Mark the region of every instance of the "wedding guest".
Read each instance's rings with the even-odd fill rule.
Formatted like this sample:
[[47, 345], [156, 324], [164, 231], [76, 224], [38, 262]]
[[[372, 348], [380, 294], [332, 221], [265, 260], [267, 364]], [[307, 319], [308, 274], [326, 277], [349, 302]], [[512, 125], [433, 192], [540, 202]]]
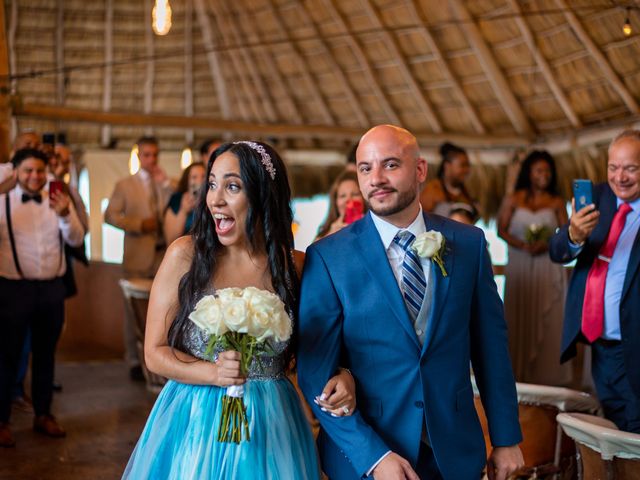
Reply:
[[471, 197], [466, 188], [465, 182], [471, 170], [471, 166], [468, 155], [464, 149], [450, 143], [444, 143], [440, 147], [441, 162], [439, 166], [436, 178], [428, 182], [421, 193], [420, 200], [423, 210], [445, 216], [449, 214], [452, 204], [457, 203], [465, 203], [473, 209], [473, 224], [478, 219], [478, 212], [475, 200]]
[[498, 222], [498, 234], [508, 245], [508, 263], [505, 268], [505, 312], [509, 333], [509, 346], [516, 379], [521, 382], [560, 386], [569, 384], [572, 377], [572, 366], [568, 363], [560, 365], [559, 360], [562, 320], [564, 313], [563, 304], [566, 292], [566, 272], [562, 266], [551, 262], [548, 256], [549, 240], [556, 228], [567, 221], [565, 201], [557, 192], [557, 177], [554, 159], [548, 152], [535, 150], [531, 152], [523, 162], [516, 182], [515, 192], [505, 198], [500, 210]]
[[550, 256], [553, 261], [566, 263], [577, 259], [572, 275], [566, 301], [561, 360], [567, 361], [576, 355], [576, 343], [581, 342], [590, 344], [592, 355], [592, 374], [598, 397], [606, 416], [622, 430], [640, 434], [640, 317], [640, 155], [640, 130], [625, 130], [612, 140], [608, 150], [607, 181], [593, 187], [593, 203], [576, 211], [575, 198], [572, 202], [572, 213], [569, 223], [565, 223], [551, 239]]
[[475, 209], [468, 204], [464, 203], [453, 203], [450, 209], [448, 214], [448, 218], [469, 225], [474, 225], [476, 217], [476, 213]]
[[170, 198], [164, 214], [163, 228], [166, 245], [168, 245], [181, 236], [187, 234], [193, 225], [195, 208], [199, 191], [205, 183], [205, 176], [206, 172], [205, 165], [200, 162], [195, 162], [184, 169], [178, 184], [177, 191], [172, 194]]
[[[360, 191], [357, 181], [357, 174], [351, 170], [346, 170], [336, 178], [329, 192], [329, 209], [327, 218], [320, 228], [316, 240], [336, 232], [348, 225], [345, 221], [345, 215], [348, 204], [353, 208], [361, 205], [360, 217], [365, 213], [365, 208], [364, 199]], [[354, 221], [348, 218], [346, 219]]]
[[[158, 164], [159, 156], [158, 140], [153, 137], [142, 137], [137, 141], [140, 170], [135, 174], [119, 181], [116, 185], [104, 214], [105, 222], [124, 231], [124, 250], [122, 267], [124, 278], [153, 278], [163, 257], [166, 246], [162, 226], [163, 213], [173, 190], [167, 175]], [[130, 379], [143, 382], [144, 378], [138, 355], [135, 322], [131, 309], [125, 308], [124, 330], [125, 356], [129, 369]]]
[[[314, 441], [295, 389], [286, 376], [294, 353], [295, 337], [287, 341], [271, 342], [271, 348], [254, 351], [247, 376], [241, 373], [240, 354], [221, 341], [214, 345], [215, 361], [207, 354], [208, 335], [188, 319], [201, 297], [229, 287], [240, 288], [244, 296], [252, 286], [258, 291], [274, 293], [294, 324], [299, 288], [298, 274], [293, 256], [292, 213], [290, 205], [290, 190], [284, 163], [274, 149], [263, 142], [241, 141], [222, 145], [212, 155], [207, 167], [208, 188], [200, 190], [192, 233], [171, 243], [154, 282], [150, 297], [145, 344], [145, 360], [151, 370], [169, 379], [159, 396], [124, 473], [124, 479], [152, 478], [208, 480], [265, 479], [320, 479], [320, 473]], [[250, 439], [231, 444], [217, 439], [226, 386], [242, 385]], [[350, 372], [341, 370], [326, 382], [322, 401], [330, 415], [343, 416], [351, 414], [355, 406], [355, 387]]]
[[0, 265], [0, 322], [3, 326], [3, 333], [0, 337], [0, 446], [9, 447], [15, 444], [9, 425], [12, 393], [27, 332], [31, 331], [32, 371], [32, 397], [35, 416], [33, 427], [36, 432], [52, 437], [63, 437], [66, 433], [51, 414], [52, 387], [56, 346], [64, 319], [64, 302], [65, 290], [62, 278], [66, 270], [66, 264], [63, 247], [64, 241], [77, 247], [82, 241], [84, 231], [70, 199], [64, 191], [49, 194], [45, 188], [47, 158], [42, 152], [32, 149], [23, 149], [16, 152], [12, 161], [17, 172], [18, 184], [12, 191], [0, 195]]

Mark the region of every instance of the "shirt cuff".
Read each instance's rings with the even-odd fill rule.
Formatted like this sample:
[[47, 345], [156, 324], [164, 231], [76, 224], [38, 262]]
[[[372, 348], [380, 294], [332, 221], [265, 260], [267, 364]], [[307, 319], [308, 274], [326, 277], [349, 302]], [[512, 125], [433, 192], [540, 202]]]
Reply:
[[390, 454], [391, 454], [391, 450], [389, 450], [373, 464], [367, 472], [366, 475], [369, 476], [371, 475], [380, 462]]
[[584, 242], [582, 245], [576, 244], [568, 240], [569, 251], [570, 251], [572, 257], [574, 257], [578, 255], [584, 247]]

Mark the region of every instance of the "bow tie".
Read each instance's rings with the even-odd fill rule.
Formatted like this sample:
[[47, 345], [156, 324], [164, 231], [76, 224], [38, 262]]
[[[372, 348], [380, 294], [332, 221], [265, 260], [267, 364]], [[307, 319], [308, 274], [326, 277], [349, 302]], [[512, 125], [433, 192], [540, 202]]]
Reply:
[[40, 194], [30, 195], [26, 193], [22, 193], [22, 202], [25, 203], [31, 200], [32, 200], [39, 204], [42, 202], [42, 195]]

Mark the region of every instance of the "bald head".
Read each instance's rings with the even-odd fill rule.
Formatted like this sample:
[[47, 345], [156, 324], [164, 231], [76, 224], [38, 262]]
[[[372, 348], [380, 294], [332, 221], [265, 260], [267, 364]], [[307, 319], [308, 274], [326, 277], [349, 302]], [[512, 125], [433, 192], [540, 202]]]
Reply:
[[416, 137], [406, 129], [392, 125], [379, 125], [372, 128], [363, 135], [356, 151], [356, 162], [359, 156], [364, 156], [368, 152], [382, 148], [387, 148], [391, 147], [400, 156], [417, 160], [419, 157], [419, 149]]

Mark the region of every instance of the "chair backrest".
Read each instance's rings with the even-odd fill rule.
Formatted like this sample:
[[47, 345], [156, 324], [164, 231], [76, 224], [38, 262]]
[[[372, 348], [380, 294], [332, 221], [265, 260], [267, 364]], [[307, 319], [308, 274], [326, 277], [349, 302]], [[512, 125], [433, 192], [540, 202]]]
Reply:
[[140, 341], [144, 341], [144, 335], [146, 323], [146, 318], [148, 307], [148, 302], [152, 283], [151, 279], [137, 278], [131, 279], [121, 279], [119, 283], [124, 295], [127, 300], [126, 304], [126, 308], [130, 309], [135, 320], [136, 331], [136, 335]]
[[[640, 478], [640, 434], [621, 431], [610, 421], [596, 416], [577, 413], [563, 413], [558, 415], [557, 420], [567, 434], [574, 439], [578, 446], [582, 455], [584, 478], [597, 478], [596, 475], [606, 475], [600, 478], [614, 478], [618, 480], [636, 479]], [[596, 453], [600, 460], [595, 459]]]

